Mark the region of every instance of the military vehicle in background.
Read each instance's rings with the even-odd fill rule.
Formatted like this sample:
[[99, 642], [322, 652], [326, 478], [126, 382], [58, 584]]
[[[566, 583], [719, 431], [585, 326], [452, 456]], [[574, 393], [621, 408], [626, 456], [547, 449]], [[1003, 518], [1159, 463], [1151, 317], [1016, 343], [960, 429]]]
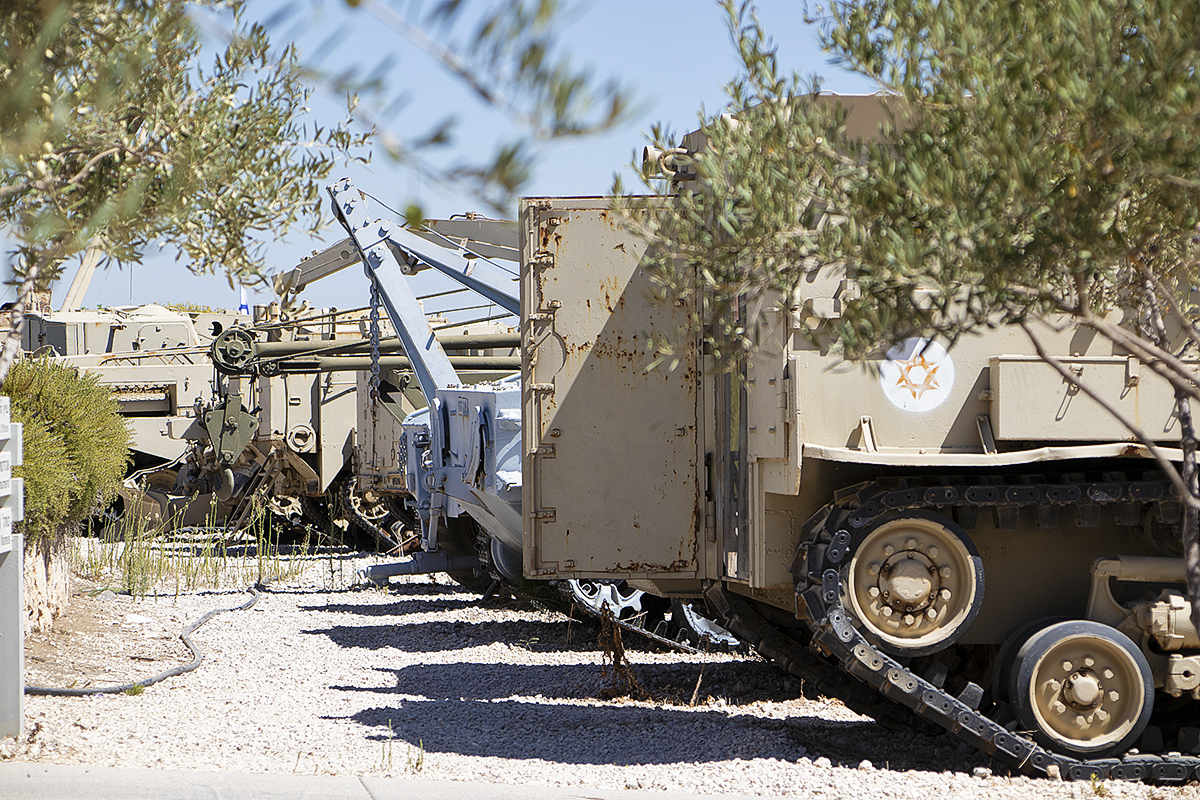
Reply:
[[[377, 321], [360, 341], [339, 342], [323, 347], [268, 341], [252, 329], [234, 328], [219, 335], [211, 347], [211, 362], [230, 382], [291, 373], [325, 373], [343, 363], [359, 369], [357, 441], [353, 470], [354, 492], [390, 507], [414, 533], [400, 544], [424, 543], [403, 562], [369, 568], [364, 576], [382, 585], [392, 575], [445, 571], [472, 590], [489, 593], [501, 587], [561, 608], [574, 604], [586, 613], [601, 614], [607, 605], [622, 625], [676, 646], [738, 647], [740, 643], [691, 606], [673, 608], [670, 601], [654, 597], [618, 581], [565, 581], [559, 591], [546, 593], [543, 586], [525, 582], [520, 573], [519, 540], [492, 548], [472, 515], [430, 513], [427, 477], [423, 477], [421, 463], [429, 460], [429, 351], [441, 354], [438, 379], [460, 386], [502, 387], [508, 397], [519, 393], [520, 338], [515, 329], [495, 326], [518, 309], [516, 272], [494, 261], [516, 259], [516, 224], [452, 219], [419, 234], [380, 220], [389, 238], [401, 241], [388, 256], [394, 281], [390, 288], [380, 287], [367, 311]], [[408, 292], [407, 277], [432, 267], [485, 300], [480, 307], [497, 313], [462, 324], [438, 323], [423, 312], [419, 298]], [[283, 292], [361, 261], [361, 248], [352, 237], [315, 256], [313, 263], [277, 279]], [[491, 460], [475, 467], [519, 487], [519, 467], [508, 475]], [[501, 460], [521, 457], [510, 436], [521, 428], [512, 420], [498, 423], [509, 431], [509, 443]], [[440, 416], [446, 409], [435, 396], [431, 412]], [[470, 444], [478, 462], [480, 449]], [[448, 413], [470, 416], [462, 409]]]
[[[132, 435], [133, 462], [114, 516], [162, 527], [207, 526], [237, 531], [264, 507], [279, 518], [329, 531], [350, 545], [394, 550], [410, 538], [411, 520], [381, 464], [395, 445], [386, 433], [423, 401], [419, 393], [405, 392], [409, 379], [390, 356], [382, 360], [381, 405], [360, 403], [359, 387], [369, 385], [366, 359], [367, 309], [281, 308], [279, 304], [256, 306], [252, 314], [205, 310], [184, 311], [155, 304], [98, 310], [78, 309], [100, 255], [89, 249], [59, 311], [53, 311], [46, 296], [27, 318], [23, 349], [33, 354], [51, 354], [99, 377], [100, 383], [112, 387]], [[435, 314], [430, 321], [452, 336], [481, 332], [460, 342], [475, 356], [514, 351], [518, 337], [512, 328], [487, 318], [456, 325]], [[280, 276], [280, 288], [296, 290], [343, 267], [348, 252], [341, 242]], [[214, 370], [210, 355], [216, 341], [223, 358], [238, 359], [259, 347], [262, 360], [247, 374], [228, 378]], [[504, 230], [488, 220], [469, 219], [431, 222], [442, 227], [438, 240], [461, 229], [460, 243], [477, 231]], [[395, 352], [389, 321], [383, 320], [379, 329], [383, 348]], [[519, 369], [519, 358], [499, 362], [509, 374]], [[478, 244], [501, 257], [514, 248]], [[376, 432], [359, 441], [355, 431]]]
[[[1181, 554], [1181, 502], [1144, 445], [1040, 358], [1024, 332], [1003, 327], [961, 340], [949, 351], [938, 343], [909, 337], [861, 364], [847, 362], [798, 331], [836, 322], [853, 281], [835, 267], [823, 268], [775, 308], [747, 321], [761, 345], [729, 374], [718, 371], [688, 323], [701, 304], [664, 307], [651, 302], [653, 282], [643, 263], [647, 244], [621, 226], [608, 199], [532, 197], [520, 205], [521, 288], [521, 379], [467, 387], [429, 330], [403, 275], [440, 259], [393, 224], [369, 216], [364, 197], [346, 180], [329, 190], [403, 343], [428, 410], [408, 416], [401, 441], [407, 485], [421, 529], [422, 552], [392, 568], [407, 573], [457, 557], [450, 521], [469, 519], [480, 529], [480, 557], [512, 580], [619, 584], [665, 599], [706, 603], [728, 629], [819, 693], [839, 697], [855, 710], [894, 722], [933, 723], [972, 746], [1028, 774], [1182, 782], [1200, 778], [1200, 636], [1191, 622]], [[1039, 327], [1040, 344], [1116, 407], [1154, 431], [1171, 458], [1181, 458], [1172, 389], [1147, 363], [1066, 322]], [[691, 332], [675, 371], [649, 370], [648, 336]], [[850, 135], [874, 137], [885, 114], [879, 97], [848, 98]], [[442, 270], [465, 268], [445, 257]]]

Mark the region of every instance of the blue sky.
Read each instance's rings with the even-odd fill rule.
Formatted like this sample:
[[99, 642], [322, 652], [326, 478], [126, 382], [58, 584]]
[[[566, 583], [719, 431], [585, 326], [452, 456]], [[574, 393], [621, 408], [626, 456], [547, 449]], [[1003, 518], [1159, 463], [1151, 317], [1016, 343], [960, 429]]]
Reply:
[[[735, 73], [737, 65], [720, 7], [706, 0], [582, 0], [567, 19], [559, 40], [575, 64], [589, 66], [597, 77], [614, 77], [631, 90], [637, 101], [637, 112], [628, 122], [599, 136], [543, 146], [535, 176], [524, 195], [603, 195], [611, 188], [614, 174], [623, 171], [627, 188], [637, 184], [627, 166], [644, 144], [652, 123], [660, 122], [679, 134], [696, 128], [700, 108], [712, 115], [725, 105], [724, 85]], [[507, 119], [482, 103], [437, 64], [362, 8], [353, 9], [340, 0], [315, 0], [303, 14], [273, 26], [274, 40], [295, 39], [304, 56], [331, 72], [354, 66], [367, 73], [383, 59], [389, 64], [388, 85], [404, 93], [406, 104], [388, 122], [395, 131], [420, 133], [450, 114], [458, 119], [454, 146], [438, 156], [448, 163], [461, 163], [475, 153], [489, 154], [515, 130]], [[237, 295], [223, 275], [193, 276], [184, 265], [163, 253], [134, 268], [112, 269], [95, 275], [84, 306], [183, 301], [219, 307], [237, 307]], [[759, 0], [759, 17], [778, 44], [781, 67], [807, 75], [820, 74], [828, 90], [863, 93], [876, 88], [861, 78], [837, 71], [818, 48], [814, 32], [803, 20], [803, 4], [794, 0]], [[480, 201], [445, 191], [377, 150], [372, 165], [342, 170], [361, 188], [396, 209], [418, 201], [431, 218], [484, 209]], [[318, 283], [309, 292], [309, 302], [315, 306], [357, 307], [367, 304], [367, 281], [356, 267]], [[273, 242], [268, 252], [272, 271], [290, 268], [323, 243], [296, 236], [290, 241]], [[320, 92], [311, 107], [318, 122], [333, 122], [345, 111], [338, 98]], [[267, 21], [284, 5], [280, 0], [249, 0], [245, 18]], [[65, 280], [54, 288], [57, 306], [74, 271], [68, 268]], [[343, 237], [340, 228], [327, 228], [322, 239], [329, 244]], [[251, 302], [270, 302], [270, 293], [251, 293]]]

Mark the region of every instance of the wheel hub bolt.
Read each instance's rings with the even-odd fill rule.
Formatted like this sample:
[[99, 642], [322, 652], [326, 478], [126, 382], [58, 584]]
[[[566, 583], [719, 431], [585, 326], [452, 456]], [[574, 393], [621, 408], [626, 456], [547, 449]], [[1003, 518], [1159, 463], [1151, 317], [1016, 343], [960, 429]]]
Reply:
[[1085, 672], [1076, 672], [1066, 679], [1063, 691], [1067, 701], [1077, 708], [1084, 708], [1091, 707], [1097, 704], [1103, 696], [1103, 688], [1094, 674]]
[[916, 557], [910, 551], [906, 555], [884, 565], [882, 570], [886, 575], [881, 581], [884, 596], [895, 599], [894, 605], [907, 612], [919, 610], [928, 599], [936, 590], [936, 579], [932, 571], [933, 566], [924, 556]]

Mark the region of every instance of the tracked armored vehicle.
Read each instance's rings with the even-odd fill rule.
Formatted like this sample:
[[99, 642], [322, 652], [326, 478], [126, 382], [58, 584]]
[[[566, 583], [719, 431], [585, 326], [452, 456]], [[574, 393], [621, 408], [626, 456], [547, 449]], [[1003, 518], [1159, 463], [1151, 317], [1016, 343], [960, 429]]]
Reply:
[[213, 340], [232, 330], [255, 331], [262, 336], [316, 348], [345, 336], [361, 337], [354, 314], [309, 310], [283, 320], [275, 307], [260, 307], [257, 322], [244, 314], [221, 312], [181, 312], [157, 305], [98, 311], [67, 310], [31, 316], [24, 335], [27, 351], [53, 354], [67, 364], [97, 375], [100, 383], [111, 388], [131, 433], [132, 471], [121, 490], [124, 511], [155, 525], [200, 525], [238, 528], [251, 516], [253, 494], [267, 488], [273, 510], [283, 516], [298, 515], [300, 498], [320, 497], [343, 487], [334, 485], [352, 447], [355, 402], [353, 374], [289, 376], [255, 382], [218, 380], [208, 352]]
[[[617, 225], [609, 201], [540, 197], [522, 205], [523, 432], [522, 530], [524, 574], [538, 579], [617, 579], [664, 597], [705, 599], [727, 628], [820, 693], [840, 697], [858, 711], [894, 722], [930, 723], [1025, 773], [1178, 782], [1200, 777], [1200, 640], [1189, 616], [1180, 534], [1181, 503], [1147, 451], [1114, 418], [1039, 358], [1024, 331], [1003, 327], [961, 340], [950, 352], [936, 342], [907, 338], [863, 363], [848, 363], [798, 333], [839, 317], [841, 299], [855, 287], [834, 267], [819, 271], [776, 310], [746, 321], [760, 347], [731, 375], [717, 374], [695, 330], [674, 372], [648, 371], [647, 336], [685, 331], [701, 304], [661, 307], [648, 300], [655, 288], [642, 264], [647, 244]], [[1047, 351], [1180, 459], [1173, 389], [1138, 359], [1080, 328], [1052, 320], [1035, 332]], [[880, 113], [866, 108], [848, 124], [872, 125]]]
[[[121, 490], [119, 510], [132, 525], [225, 527], [232, 533], [248, 523], [262, 504], [277, 517], [331, 531], [348, 544], [385, 549], [398, 548], [405, 527], [412, 529], [386, 470], [374, 469], [396, 417], [366, 402], [366, 309], [281, 308], [276, 304], [255, 307], [253, 316], [219, 311], [181, 311], [155, 304], [95, 311], [77, 309], [96, 259], [86, 257], [60, 311], [50, 310], [48, 299], [27, 317], [23, 344], [26, 352], [54, 355], [68, 364], [97, 375], [100, 383], [111, 388], [131, 434], [132, 468]], [[302, 286], [344, 266], [344, 246], [306, 260], [283, 277], [292, 288]], [[404, 393], [406, 374], [384, 361], [385, 407], [403, 415], [424, 403], [417, 392]], [[486, 344], [518, 345], [515, 332], [481, 323], [471, 329], [492, 335]], [[226, 366], [237, 364], [228, 378], [214, 371], [212, 353]], [[510, 358], [505, 373], [516, 371], [520, 361]], [[392, 329], [385, 319], [381, 331], [386, 340]], [[478, 335], [466, 342], [479, 347]]]
[[[649, 370], [648, 336], [685, 331], [699, 305], [657, 306], [643, 241], [622, 226], [605, 198], [533, 198], [521, 203], [521, 380], [466, 386], [429, 330], [403, 277], [418, 260], [466, 270], [466, 265], [405, 238], [394, 223], [370, 218], [362, 195], [345, 180], [331, 189], [336, 212], [350, 233], [399, 335], [429, 409], [406, 418], [398, 448], [424, 548], [395, 572], [418, 572], [457, 556], [442, 537], [450, 520], [472, 519], [482, 531], [480, 557], [504, 573], [529, 581], [618, 583], [655, 596], [708, 605], [727, 629], [818, 691], [892, 724], [933, 725], [1026, 773], [1179, 782], [1200, 777], [1200, 639], [1189, 618], [1180, 547], [1181, 502], [1144, 445], [1040, 358], [1025, 333], [1004, 327], [962, 339], [950, 352], [935, 342], [907, 338], [863, 363], [848, 363], [797, 332], [837, 317], [849, 282], [834, 268], [822, 270], [777, 309], [748, 320], [759, 346], [732, 375], [716, 371], [695, 330], [674, 371]], [[1180, 458], [1173, 392], [1148, 366], [1088, 332], [1052, 321], [1036, 331], [1043, 347], [1113, 405], [1155, 432], [1170, 458]]]
[[[736, 377], [715, 375], [696, 340], [674, 373], [648, 372], [644, 333], [684, 327], [690, 309], [651, 306], [649, 276], [638, 266], [646, 246], [611, 223], [606, 203], [551, 198], [527, 202], [522, 219], [527, 244], [522, 313], [530, 358], [525, 365], [523, 519], [524, 574], [533, 578], [620, 579], [659, 596], [706, 599], [728, 629], [823, 694], [838, 696], [860, 712], [894, 719], [900, 706], [1028, 773], [1179, 780], [1194, 776], [1200, 760], [1166, 752], [1200, 751], [1196, 716], [1200, 645], [1188, 616], [1179, 538], [1180, 503], [1143, 447], [1035, 355], [1024, 332], [1002, 329], [962, 341], [951, 351], [917, 339], [904, 340], [866, 365], [844, 363], [794, 334], [793, 318], [837, 314], [838, 276], [802, 286], [788, 314], [770, 313], [756, 323], [761, 346]], [[1039, 332], [1049, 351], [1166, 440], [1177, 433], [1171, 388], [1133, 358], [1077, 331], [1046, 328]]]

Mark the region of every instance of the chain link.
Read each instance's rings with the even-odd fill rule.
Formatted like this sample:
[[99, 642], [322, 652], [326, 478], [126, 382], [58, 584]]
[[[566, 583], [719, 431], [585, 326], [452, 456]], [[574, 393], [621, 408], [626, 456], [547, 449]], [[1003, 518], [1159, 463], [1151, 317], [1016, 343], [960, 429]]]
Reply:
[[370, 292], [369, 331], [371, 364], [370, 391], [370, 396], [372, 404], [372, 415], [374, 418], [376, 412], [375, 408], [379, 399], [380, 373], [380, 294], [377, 282], [372, 278]]
[[373, 471], [377, 472], [383, 467], [379, 452], [378, 421], [378, 409], [380, 389], [380, 293], [377, 281], [372, 276], [370, 284], [369, 328], [370, 350], [370, 371], [369, 386], [371, 423], [370, 440], [371, 466]]

